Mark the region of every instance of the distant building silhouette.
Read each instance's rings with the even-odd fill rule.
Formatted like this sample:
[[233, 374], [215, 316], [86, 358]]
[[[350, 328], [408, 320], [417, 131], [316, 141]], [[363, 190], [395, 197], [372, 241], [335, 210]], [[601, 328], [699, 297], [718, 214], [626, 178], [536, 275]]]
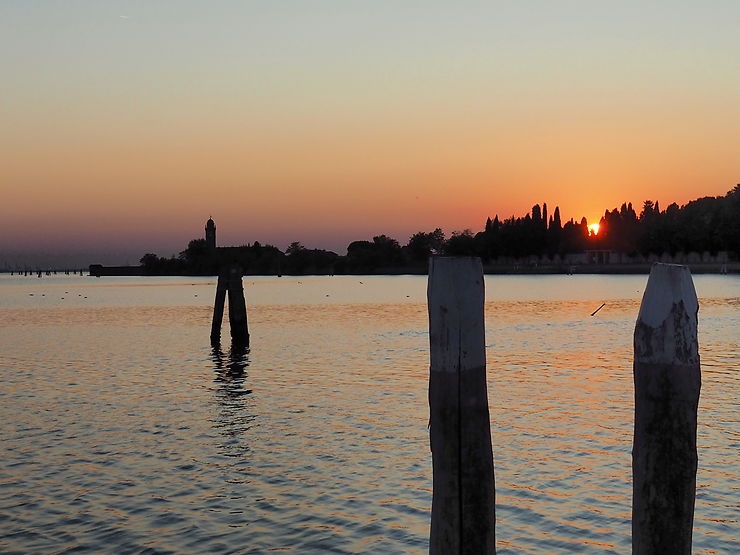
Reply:
[[214, 221], [210, 217], [206, 223], [205, 230], [205, 238], [206, 244], [208, 249], [212, 251], [216, 249], [216, 227]]

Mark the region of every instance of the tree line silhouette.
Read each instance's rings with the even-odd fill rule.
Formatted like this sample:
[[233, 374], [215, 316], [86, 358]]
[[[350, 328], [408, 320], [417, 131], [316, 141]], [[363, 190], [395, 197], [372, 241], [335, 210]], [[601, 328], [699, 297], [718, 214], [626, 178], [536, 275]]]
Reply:
[[350, 242], [345, 256], [322, 249], [309, 249], [295, 241], [283, 252], [276, 247], [255, 242], [250, 245], [209, 249], [204, 239], [193, 239], [177, 257], [164, 258], [148, 252], [140, 261], [145, 274], [214, 275], [226, 264], [239, 264], [247, 273], [270, 275], [398, 273], [425, 272], [429, 255], [468, 255], [481, 257], [485, 264], [505, 264], [535, 256], [540, 260], [563, 260], [566, 255], [596, 250], [614, 252], [636, 258], [658, 255], [695, 252], [715, 254], [724, 250], [735, 261], [740, 253], [740, 184], [723, 196], [698, 198], [680, 207], [674, 202], [662, 211], [657, 201], [646, 200], [638, 213], [629, 202], [606, 212], [600, 219], [598, 235], [591, 231], [585, 218], [562, 223], [559, 206], [549, 216], [547, 204], [533, 206], [531, 212], [522, 217], [488, 218], [482, 231], [475, 234], [469, 230], [454, 232], [447, 238], [439, 227], [429, 232], [419, 231], [411, 236], [405, 245], [386, 235]]

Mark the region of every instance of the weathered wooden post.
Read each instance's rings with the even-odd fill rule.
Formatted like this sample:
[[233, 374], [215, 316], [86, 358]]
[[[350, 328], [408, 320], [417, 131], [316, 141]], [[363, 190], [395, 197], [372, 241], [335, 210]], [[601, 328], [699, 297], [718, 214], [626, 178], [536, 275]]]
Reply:
[[229, 268], [220, 270], [217, 284], [211, 332], [211, 343], [215, 345], [219, 344], [226, 296], [228, 291], [229, 319], [232, 344], [242, 347], [249, 347], [249, 337], [246, 306], [242, 281], [242, 271], [238, 265], [234, 265]]
[[495, 553], [495, 490], [485, 365], [484, 290], [481, 259], [470, 257], [432, 257], [429, 264], [428, 300], [430, 343], [430, 380], [429, 384], [430, 428], [433, 470], [433, 492], [430, 539], [430, 554], [468, 553], [473, 554]]
[[635, 422], [633, 450], [633, 486], [632, 545], [634, 554], [687, 554], [691, 552], [697, 464], [696, 430], [697, 426], [697, 411], [701, 381], [697, 333], [698, 301], [689, 269], [680, 265], [654, 264], [644, 293], [634, 333]]
[[211, 333], [210, 337], [212, 344], [218, 344], [220, 340], [221, 329], [225, 302], [228, 285], [229, 274], [222, 269], [219, 273], [214, 304]]
[[242, 272], [240, 267], [236, 266], [232, 266], [229, 271], [228, 284], [229, 312], [229, 318], [232, 343], [243, 346], [249, 346], [249, 337], [246, 306], [242, 280]]

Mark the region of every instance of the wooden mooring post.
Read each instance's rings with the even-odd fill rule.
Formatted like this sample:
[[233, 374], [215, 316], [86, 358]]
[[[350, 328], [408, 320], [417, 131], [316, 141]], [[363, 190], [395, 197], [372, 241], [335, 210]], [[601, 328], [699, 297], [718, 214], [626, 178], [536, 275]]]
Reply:
[[217, 283], [211, 332], [211, 341], [214, 345], [220, 342], [221, 329], [226, 297], [228, 292], [229, 319], [232, 344], [245, 347], [249, 347], [249, 338], [247, 314], [242, 281], [242, 272], [240, 267], [236, 266], [220, 270]]
[[220, 343], [221, 328], [228, 285], [229, 274], [224, 270], [220, 270], [217, 283], [212, 322], [211, 334], [210, 336], [212, 344]]
[[236, 266], [232, 266], [229, 271], [228, 291], [229, 305], [229, 318], [232, 343], [241, 346], [249, 346], [249, 337], [247, 315], [242, 279], [242, 269]]
[[430, 378], [429, 385], [430, 431], [433, 471], [433, 492], [430, 539], [430, 554], [480, 554], [495, 553], [495, 497], [494, 472], [486, 382], [483, 273], [480, 259], [471, 257], [432, 257], [429, 264], [428, 299], [430, 346]]
[[632, 549], [634, 554], [691, 554], [697, 466], [697, 447], [696, 442], [697, 412], [701, 381], [697, 333], [698, 315], [698, 301], [689, 269], [680, 265], [654, 264], [643, 297], [634, 333], [635, 421], [633, 451]]

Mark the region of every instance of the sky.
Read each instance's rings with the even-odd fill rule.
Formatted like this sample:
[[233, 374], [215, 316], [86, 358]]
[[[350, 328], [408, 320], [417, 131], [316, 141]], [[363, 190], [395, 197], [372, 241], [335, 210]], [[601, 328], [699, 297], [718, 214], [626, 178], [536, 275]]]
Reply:
[[0, 267], [38, 261], [53, 263], [135, 263], [147, 251], [167, 257], [184, 249], [190, 239], [201, 237], [209, 215], [216, 221], [219, 245], [239, 245], [258, 241], [284, 248], [293, 241], [343, 254], [349, 242], [385, 233], [403, 244], [416, 231], [482, 229], [487, 217], [524, 216], [536, 202], [560, 207], [562, 217], [597, 221], [604, 211], [631, 201], [638, 209], [646, 199], [683, 204], [698, 197], [723, 195], [740, 181], [740, 3], [736, 1], [500, 1], [476, 2], [311, 0], [278, 2], [162, 0], [0, 1]]

